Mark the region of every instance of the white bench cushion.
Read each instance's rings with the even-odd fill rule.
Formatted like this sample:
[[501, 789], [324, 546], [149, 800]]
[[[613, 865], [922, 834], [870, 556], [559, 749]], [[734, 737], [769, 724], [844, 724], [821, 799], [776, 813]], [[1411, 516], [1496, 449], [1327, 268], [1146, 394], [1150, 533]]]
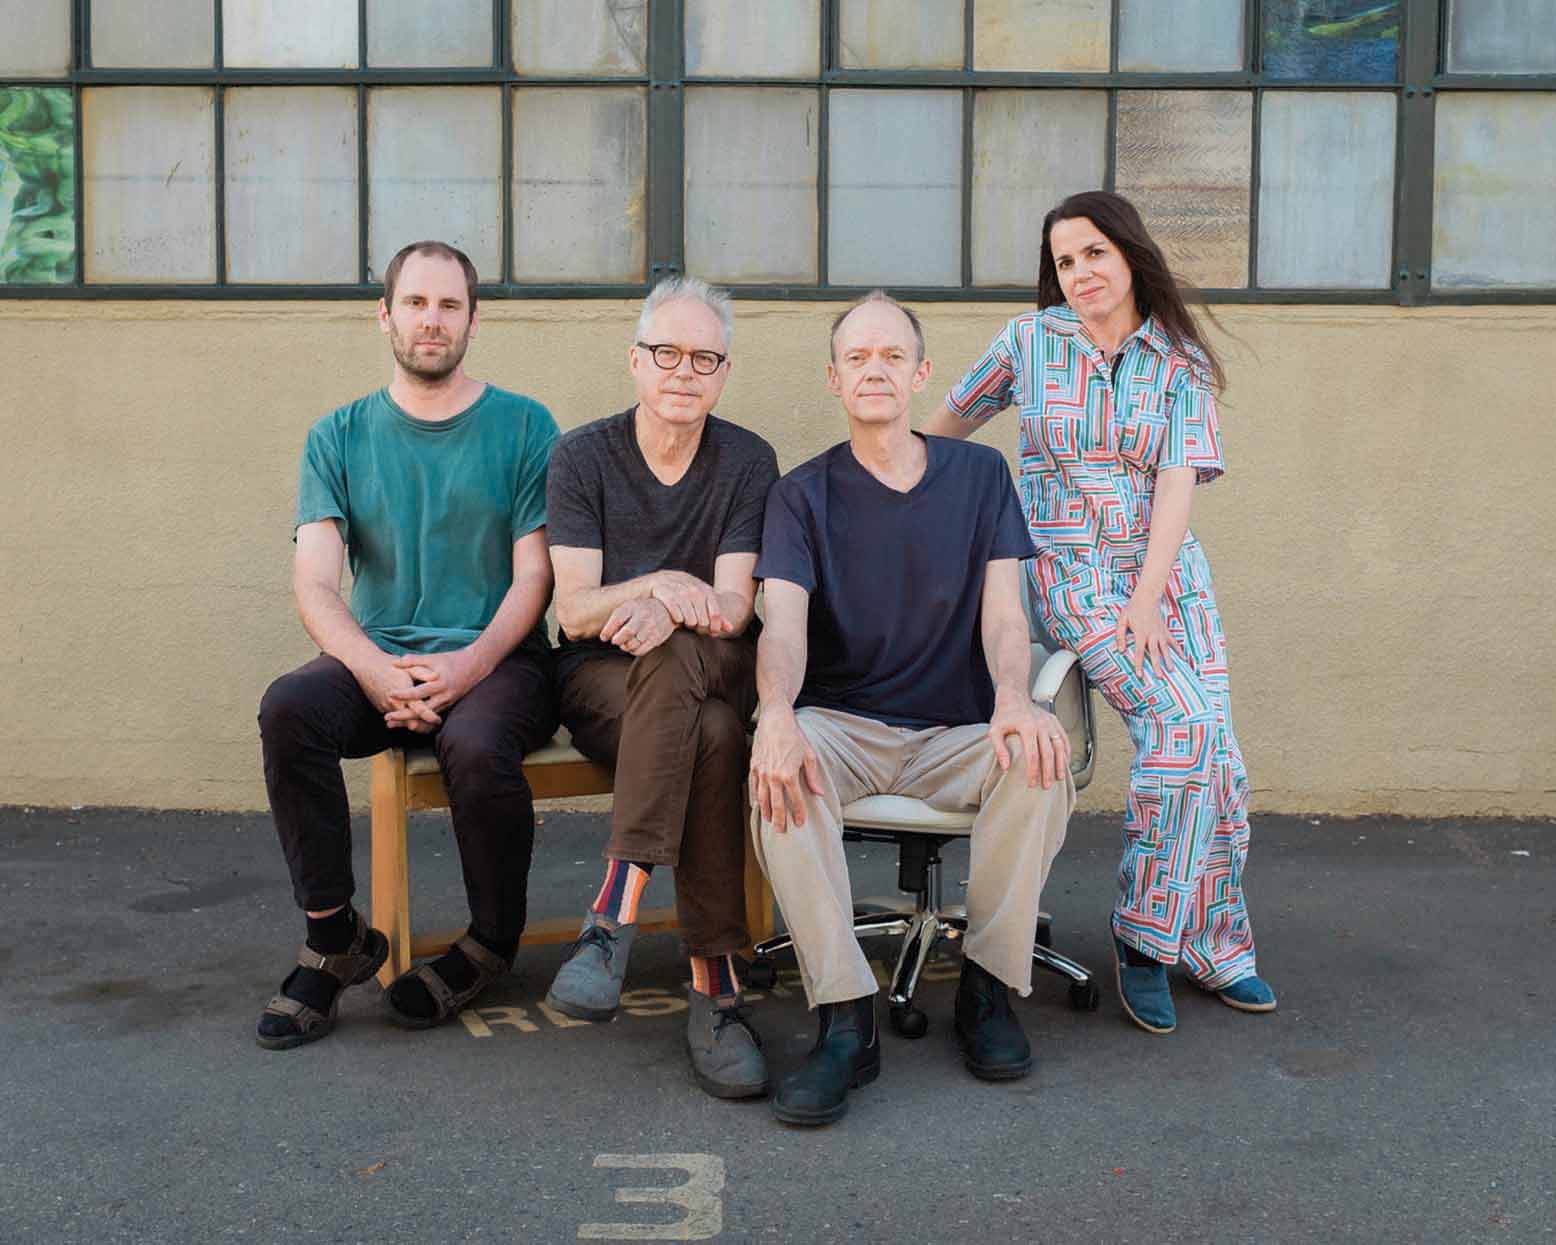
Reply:
[[[548, 744], [525, 756], [525, 766], [587, 761], [586, 757], [573, 747], [570, 734], [566, 727], [559, 727], [558, 732]], [[408, 775], [415, 775], [440, 772], [435, 750], [429, 746], [406, 751], [406, 770]]]

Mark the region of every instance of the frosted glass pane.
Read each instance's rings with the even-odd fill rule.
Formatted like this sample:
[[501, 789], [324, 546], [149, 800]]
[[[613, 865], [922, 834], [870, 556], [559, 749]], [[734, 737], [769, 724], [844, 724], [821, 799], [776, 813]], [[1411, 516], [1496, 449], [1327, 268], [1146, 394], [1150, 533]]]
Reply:
[[357, 111], [355, 90], [349, 87], [228, 88], [224, 108], [227, 254], [228, 279], [235, 282], [354, 283], [358, 278]]
[[369, 279], [380, 280], [389, 261], [402, 246], [421, 239], [439, 239], [466, 251], [484, 281], [500, 281], [501, 88], [439, 86], [427, 88], [377, 88], [368, 95]]
[[75, 132], [72, 91], [67, 87], [0, 87], [0, 284], [65, 284], [74, 280], [76, 271]]
[[222, 0], [224, 63], [227, 67], [354, 67], [358, 65], [358, 5], [350, 0]]
[[1386, 288], [1390, 282], [1397, 100], [1391, 93], [1270, 91], [1265, 93], [1261, 116], [1261, 167], [1259, 209], [1258, 283], [1266, 287]]
[[1330, 81], [1393, 82], [1397, 79], [1401, 6], [1397, 0], [1386, 4], [1373, 0], [1263, 0], [1262, 52], [1264, 73], [1279, 79]]
[[67, 74], [71, 65], [71, 0], [0, 0], [0, 70], [0, 74], [38, 76]]
[[963, 68], [965, 30], [963, 0], [842, 0], [840, 15], [840, 61], [844, 68], [914, 68], [959, 69]]
[[1440, 288], [1556, 287], [1556, 199], [1550, 191], [1556, 183], [1556, 93], [1475, 93], [1441, 92], [1436, 110], [1433, 285]]
[[423, 0], [367, 0], [368, 62], [369, 66], [406, 67], [490, 66], [493, 62], [493, 21], [491, 0], [443, 0], [434, 6]]
[[1110, 0], [976, 0], [974, 11], [974, 68], [995, 71], [1106, 71], [1109, 67]]
[[1244, 0], [1120, 0], [1119, 69], [1134, 72], [1191, 72], [1236, 71], [1244, 66]]
[[1035, 91], [993, 90], [975, 94], [972, 190], [972, 252], [974, 284], [1035, 286], [1041, 240], [1040, 220], [1048, 210], [1069, 194], [1102, 186], [1106, 162], [1107, 97], [1102, 91]]
[[814, 76], [819, 72], [820, 0], [788, 0], [780, 5], [767, 0], [687, 0], [685, 11], [685, 72], [692, 76]]
[[87, 88], [83, 93], [82, 125], [85, 180], [85, 277], [91, 282], [215, 281], [214, 100], [210, 87]]
[[1251, 143], [1252, 96], [1241, 91], [1119, 91], [1117, 105], [1116, 190], [1134, 202], [1177, 275], [1204, 288], [1239, 288], [1247, 285], [1250, 227]]
[[91, 53], [94, 67], [141, 67], [190, 68], [211, 67], [214, 63], [214, 9], [211, 0], [158, 0], [155, 20], [148, 20], [146, 0], [91, 0], [92, 26]]
[[646, 264], [645, 215], [646, 98], [640, 87], [600, 89], [520, 88], [514, 98], [513, 216], [515, 275], [519, 281], [642, 281]]
[[521, 74], [640, 75], [646, 71], [646, 0], [512, 0], [512, 42], [515, 67]]
[[1467, 73], [1556, 74], [1556, 2], [1545, 0], [1450, 0], [1447, 46], [1447, 67], [1450, 72]]
[[953, 286], [961, 284], [961, 161], [962, 93], [955, 91], [904, 91], [832, 90], [829, 107], [828, 279], [834, 285], [867, 285], [886, 283]]
[[687, 272], [722, 282], [816, 282], [817, 275], [818, 96], [814, 89], [693, 88], [687, 90], [685, 121], [685, 252]]

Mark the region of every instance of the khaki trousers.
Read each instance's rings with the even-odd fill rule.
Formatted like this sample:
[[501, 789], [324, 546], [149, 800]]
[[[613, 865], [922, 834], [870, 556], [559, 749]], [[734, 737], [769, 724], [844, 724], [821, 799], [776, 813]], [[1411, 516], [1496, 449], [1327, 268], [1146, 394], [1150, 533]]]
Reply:
[[1000, 769], [984, 724], [912, 730], [833, 710], [802, 707], [797, 722], [819, 758], [824, 792], [819, 797], [804, 787], [805, 824], [780, 833], [756, 811], [753, 817], [756, 848], [791, 933], [809, 1005], [836, 1003], [873, 994], [878, 985], [852, 929], [853, 901], [841, 836], [843, 805], [869, 794], [893, 794], [921, 799], [940, 811], [978, 811], [971, 830], [971, 874], [966, 898], [969, 925], [964, 954], [1025, 997], [1031, 991], [1032, 953], [1042, 887], [1064, 839], [1076, 792], [1068, 770], [1051, 788], [1027, 787], [1022, 749], [1018, 737], [1007, 737], [1013, 760], [1009, 772]]

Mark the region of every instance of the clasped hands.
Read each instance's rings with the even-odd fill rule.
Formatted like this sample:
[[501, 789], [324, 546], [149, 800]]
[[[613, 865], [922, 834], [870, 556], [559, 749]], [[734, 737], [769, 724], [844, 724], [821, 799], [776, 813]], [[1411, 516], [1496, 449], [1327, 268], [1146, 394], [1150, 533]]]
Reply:
[[416, 733], [432, 733], [442, 724], [442, 712], [470, 691], [486, 673], [475, 656], [467, 648], [442, 653], [405, 655], [383, 661], [358, 678], [370, 700], [383, 714], [387, 727], [406, 729]]
[[717, 591], [711, 585], [686, 572], [667, 570], [648, 575], [649, 594], [623, 603], [614, 609], [601, 630], [600, 639], [616, 646], [634, 657], [643, 655], [663, 643], [678, 626], [702, 635], [721, 636], [733, 633], [736, 624], [724, 615]]

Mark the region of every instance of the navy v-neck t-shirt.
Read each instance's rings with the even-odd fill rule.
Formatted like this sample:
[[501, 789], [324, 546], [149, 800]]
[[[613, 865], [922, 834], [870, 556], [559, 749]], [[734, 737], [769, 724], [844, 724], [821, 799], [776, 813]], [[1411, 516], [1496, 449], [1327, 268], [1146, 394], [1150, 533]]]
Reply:
[[845, 441], [783, 476], [768, 496], [757, 578], [789, 581], [809, 591], [807, 668], [796, 706], [830, 708], [913, 729], [986, 722], [993, 711], [994, 691], [981, 639], [981, 600], [988, 561], [1031, 558], [1034, 546], [1004, 457], [991, 447], [926, 436], [927, 465], [922, 479], [907, 493], [890, 489], [861, 466]]

